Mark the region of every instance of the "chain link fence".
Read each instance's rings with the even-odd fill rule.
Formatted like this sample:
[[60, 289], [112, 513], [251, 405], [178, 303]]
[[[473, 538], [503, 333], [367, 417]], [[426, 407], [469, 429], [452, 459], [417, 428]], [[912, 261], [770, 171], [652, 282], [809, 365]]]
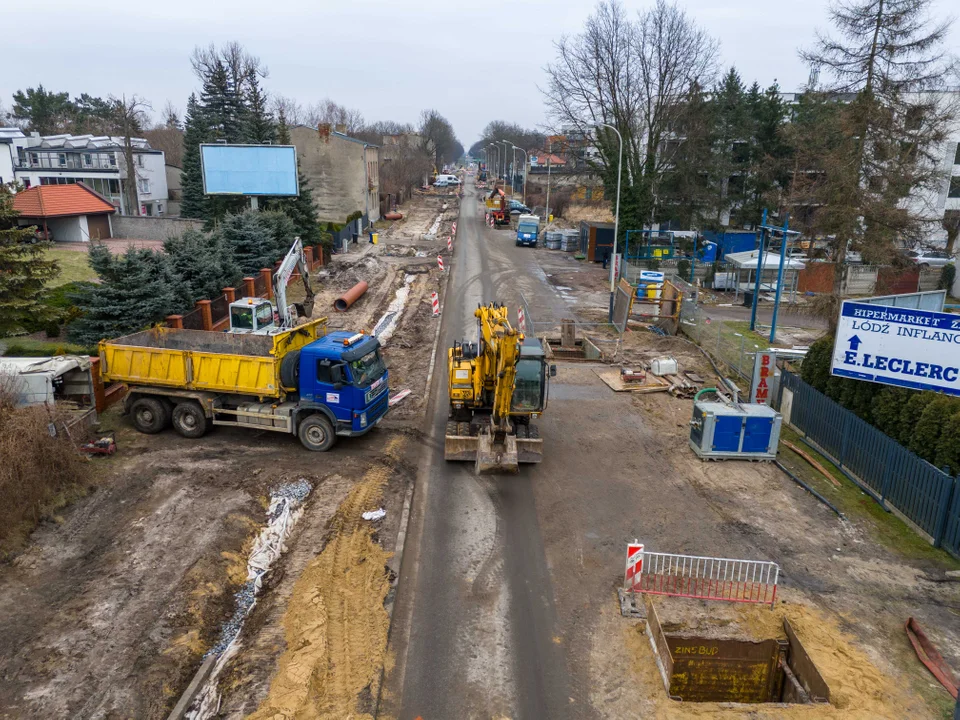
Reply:
[[716, 360], [722, 363], [749, 385], [752, 379], [756, 355], [761, 349], [760, 345], [728, 326], [724, 321], [710, 318], [696, 302], [685, 298], [681, 310], [680, 332], [699, 345]]

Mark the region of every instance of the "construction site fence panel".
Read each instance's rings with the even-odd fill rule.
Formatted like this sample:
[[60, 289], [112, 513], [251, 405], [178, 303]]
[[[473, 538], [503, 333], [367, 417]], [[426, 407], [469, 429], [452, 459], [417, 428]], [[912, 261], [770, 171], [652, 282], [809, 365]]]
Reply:
[[806, 439], [843, 471], [845, 475], [885, 507], [890, 506], [928, 537], [936, 547], [942, 546], [955, 556], [960, 557], [960, 491], [957, 479], [937, 468], [811, 386], [794, 373], [782, 371], [780, 389], [775, 399], [784, 421], [802, 433]]
[[202, 313], [200, 309], [198, 308], [182, 315], [182, 328], [190, 330], [204, 330]]
[[641, 570], [633, 576], [625, 591], [700, 599], [759, 604], [771, 604], [775, 603], [780, 568], [775, 562], [674, 554], [644, 551]]

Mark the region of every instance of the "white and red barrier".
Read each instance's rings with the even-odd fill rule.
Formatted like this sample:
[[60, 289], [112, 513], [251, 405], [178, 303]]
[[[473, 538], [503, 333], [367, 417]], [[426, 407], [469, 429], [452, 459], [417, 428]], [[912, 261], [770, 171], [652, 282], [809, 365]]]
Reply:
[[628, 543], [624, 582], [624, 588], [629, 590], [633, 588], [635, 583], [635, 579], [641, 572], [643, 563], [644, 545], [636, 540], [632, 543]]
[[440, 271], [443, 272], [444, 270], [444, 265], [443, 261], [442, 256], [438, 255], [437, 258], [438, 266]]
[[517, 311], [518, 315], [518, 327], [522, 332], [526, 333], [527, 331], [525, 316], [524, 310], [522, 305], [518, 307]]
[[447, 241], [447, 248], [449, 252], [452, 252], [453, 248], [453, 240], [452, 236], [448, 236]]
[[431, 300], [433, 317], [439, 317], [440, 313], [439, 298], [437, 292], [431, 292]]
[[625, 592], [665, 595], [710, 600], [773, 605], [776, 597], [780, 567], [775, 562], [685, 555], [644, 551], [644, 545], [636, 542], [628, 544], [624, 586]]
[[457, 224], [458, 223], [454, 222], [452, 224], [452, 234], [455, 235], [456, 235], [457, 229]]

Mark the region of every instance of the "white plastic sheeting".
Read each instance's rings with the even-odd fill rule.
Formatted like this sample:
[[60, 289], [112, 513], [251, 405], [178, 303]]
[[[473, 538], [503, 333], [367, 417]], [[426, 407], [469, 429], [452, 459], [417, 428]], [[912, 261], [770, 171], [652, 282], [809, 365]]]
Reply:
[[218, 676], [230, 659], [239, 649], [238, 638], [244, 621], [254, 607], [265, 576], [286, 550], [286, 541], [303, 512], [303, 503], [313, 487], [305, 479], [281, 486], [272, 493], [267, 515], [268, 522], [255, 541], [248, 558], [248, 580], [236, 594], [237, 607], [233, 616], [221, 630], [221, 638], [209, 654], [220, 654], [208, 678], [197, 694], [190, 708], [183, 716], [190, 720], [205, 720], [212, 717], [218, 712], [221, 698], [218, 688]]
[[408, 274], [404, 280], [404, 285], [396, 291], [395, 297], [375, 327], [373, 334], [383, 346], [391, 336], [402, 318], [403, 311], [410, 293], [410, 287], [416, 276]]

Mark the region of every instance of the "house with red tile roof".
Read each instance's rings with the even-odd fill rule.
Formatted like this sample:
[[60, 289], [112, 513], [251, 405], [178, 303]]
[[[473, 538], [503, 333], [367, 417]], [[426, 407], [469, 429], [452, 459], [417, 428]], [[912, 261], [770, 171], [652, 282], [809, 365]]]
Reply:
[[41, 185], [18, 192], [13, 199], [13, 206], [18, 215], [19, 226], [37, 226], [40, 235], [49, 239], [66, 242], [87, 242], [91, 240], [106, 239], [112, 236], [111, 216], [116, 210], [113, 204], [81, 182], [65, 185]]

